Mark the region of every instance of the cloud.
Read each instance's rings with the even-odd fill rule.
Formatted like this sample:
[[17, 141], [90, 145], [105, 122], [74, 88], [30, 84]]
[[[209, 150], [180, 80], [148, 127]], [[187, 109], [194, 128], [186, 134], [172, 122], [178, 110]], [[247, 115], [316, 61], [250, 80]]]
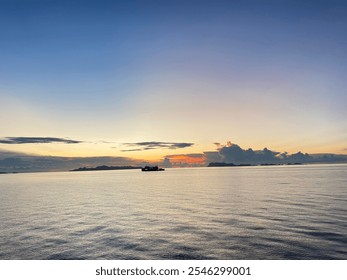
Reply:
[[206, 164], [209, 164], [211, 162], [218, 162], [222, 161], [222, 158], [218, 151], [205, 151], [204, 153], [206, 161]]
[[19, 152], [11, 151], [0, 149], [0, 160], [7, 157], [13, 157], [26, 155], [27, 156], [30, 154], [26, 154]]
[[126, 149], [120, 150], [124, 152], [136, 151], [140, 151], [156, 149], [177, 149], [190, 147], [194, 145], [193, 143], [177, 142], [165, 142], [149, 141], [151, 142], [146, 142], [126, 143], [121, 144], [128, 147], [133, 147], [135, 148]]
[[26, 172], [49, 171], [66, 171], [82, 167], [94, 167], [102, 165], [115, 166], [126, 166], [130, 165], [135, 166], [143, 166], [149, 163], [140, 159], [136, 159], [125, 157], [67, 157], [45, 156], [32, 155], [21, 153], [17, 153], [0, 150], [0, 172]]
[[167, 168], [173, 167], [172, 166], [172, 164], [169, 158], [164, 158], [163, 163], [162, 161], [162, 165]]
[[214, 143], [217, 147], [217, 151], [205, 151], [201, 153], [181, 154], [176, 154], [166, 155], [165, 158], [169, 160], [172, 167], [180, 167], [207, 166], [211, 163], [219, 163], [248, 164], [252, 164], [256, 165], [261, 164], [275, 164], [308, 163], [330, 163], [347, 162], [347, 155], [325, 154], [310, 154], [299, 152], [291, 154], [282, 151], [282, 153], [265, 148], [261, 150], [253, 150], [252, 148], [244, 149], [238, 145], [228, 142], [224, 145], [218, 143]]
[[215, 144], [217, 147], [217, 149], [221, 148], [222, 145], [220, 144], [222, 143], [216, 142], [212, 144]]
[[212, 162], [221, 162], [238, 164], [243, 163], [255, 164], [270, 163], [282, 164], [299, 162], [302, 163], [338, 163], [347, 162], [347, 155], [325, 154], [308, 154], [299, 152], [292, 154], [275, 152], [265, 148], [264, 150], [243, 149], [236, 144], [228, 143], [225, 145], [221, 145], [219, 150], [215, 151], [208, 151], [201, 153], [179, 154], [168, 155], [156, 163], [153, 161], [149, 162], [143, 159], [138, 159], [127, 157], [69, 157], [41, 156], [16, 152], [8, 151], [0, 149], [0, 172], [22, 172], [45, 171], [65, 171], [82, 167], [94, 167], [102, 165], [115, 166], [121, 166], [130, 165], [134, 166], [157, 165], [162, 165], [166, 167], [206, 166]]
[[168, 155], [164, 158], [169, 159], [172, 166], [176, 167], [195, 166], [206, 166], [206, 159], [204, 154], [202, 153], [192, 153], [190, 154], [180, 154]]
[[126, 152], [140, 151], [144, 150], [143, 149], [135, 148], [137, 149], [127, 149], [121, 150], [119, 151]]
[[100, 141], [95, 141], [90, 143], [97, 144], [114, 144], [117, 142], [106, 141], [102, 140], [98, 140]]
[[0, 139], [0, 144], [34, 144], [53, 143], [57, 143], [74, 144], [83, 143], [83, 141], [73, 140], [64, 138], [48, 137], [8, 137]]
[[[221, 160], [216, 160], [212, 162], [221, 162], [239, 164], [276, 164], [299, 163], [313, 163], [346, 162], [347, 156], [343, 155], [325, 154], [314, 154], [310, 155], [306, 153], [298, 152], [293, 154], [289, 154], [286, 152], [281, 153], [276, 151], [272, 151], [266, 148], [262, 150], [254, 150], [250, 148], [246, 150], [237, 145], [229, 142], [225, 145], [219, 145], [217, 149]], [[213, 157], [210, 155], [211, 159]], [[214, 158], [218, 159], [217, 157]]]
[[262, 150], [256, 151], [250, 148], [246, 150], [242, 149], [241, 147], [236, 144], [234, 144], [229, 141], [226, 145], [220, 145], [218, 148], [219, 154], [221, 157], [223, 162], [240, 164], [241, 163], [274, 163], [280, 160], [279, 152], [272, 151], [266, 148]]

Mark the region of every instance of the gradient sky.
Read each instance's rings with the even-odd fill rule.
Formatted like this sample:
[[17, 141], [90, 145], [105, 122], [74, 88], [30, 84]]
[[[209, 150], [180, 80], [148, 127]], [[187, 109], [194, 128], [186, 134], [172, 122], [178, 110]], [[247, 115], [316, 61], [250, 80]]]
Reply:
[[[324, 1], [249, 1], [245, 0], [225, 1], [115, 1], [97, 0], [93, 1], [37, 0], [0, 0], [0, 138], [11, 137], [57, 137], [83, 141], [77, 144], [54, 143], [38, 144], [0, 144], [0, 149], [45, 155], [72, 156], [108, 155], [151, 159], [170, 155], [215, 150], [214, 142], [234, 142], [245, 148], [261, 149], [265, 147], [278, 151], [318, 153], [322, 152], [347, 153], [347, 1]], [[127, 144], [146, 141], [195, 143], [190, 147], [171, 149], [164, 147], [142, 151], [127, 151]]]

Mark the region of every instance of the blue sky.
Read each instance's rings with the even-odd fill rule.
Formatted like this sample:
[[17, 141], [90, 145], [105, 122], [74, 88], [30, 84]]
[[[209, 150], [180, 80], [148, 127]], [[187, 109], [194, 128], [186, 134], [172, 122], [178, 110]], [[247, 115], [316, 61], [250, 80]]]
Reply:
[[0, 137], [63, 137], [84, 142], [77, 145], [52, 144], [1, 145], [1, 149], [39, 154], [72, 156], [109, 155], [150, 158], [160, 158], [168, 152], [161, 149], [145, 151], [123, 152], [123, 143], [134, 143], [146, 141], [187, 142], [195, 144], [177, 152], [184, 153], [200, 152], [215, 149], [213, 143], [231, 141], [245, 147], [261, 148], [268, 147], [276, 150], [345, 153], [347, 146], [346, 107], [347, 103], [346, 82], [347, 5], [344, 1], [62, 1], [0, 0], [0, 115], [2, 126]]

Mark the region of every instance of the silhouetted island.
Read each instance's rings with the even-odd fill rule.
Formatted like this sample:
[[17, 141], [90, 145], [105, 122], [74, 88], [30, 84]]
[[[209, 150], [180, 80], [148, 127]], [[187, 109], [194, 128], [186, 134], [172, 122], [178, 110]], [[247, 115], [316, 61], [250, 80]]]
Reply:
[[109, 170], [117, 170], [134, 169], [141, 169], [141, 167], [135, 166], [111, 166], [101, 165], [103, 166], [91, 167], [82, 167], [75, 169], [69, 171], [92, 171]]
[[208, 167], [226, 167], [231, 166], [235, 167], [242, 166], [267, 166], [284, 165], [301, 165], [303, 164], [298, 162], [292, 163], [270, 163], [252, 164], [236, 164], [232, 163], [216, 162], [212, 162], [208, 164]]
[[235, 167], [238, 166], [253, 166], [250, 164], [235, 164], [231, 163], [217, 162], [213, 162], [209, 163], [208, 167], [220, 167], [235, 166]]

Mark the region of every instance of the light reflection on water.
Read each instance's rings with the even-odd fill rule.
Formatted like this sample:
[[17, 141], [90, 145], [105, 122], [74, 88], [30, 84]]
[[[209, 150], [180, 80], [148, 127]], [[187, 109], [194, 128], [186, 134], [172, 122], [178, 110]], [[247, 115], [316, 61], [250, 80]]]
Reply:
[[143, 172], [135, 170], [17, 174], [0, 175], [0, 259], [347, 259], [347, 165], [310, 165], [306, 166], [281, 166], [168, 169], [164, 172]]

